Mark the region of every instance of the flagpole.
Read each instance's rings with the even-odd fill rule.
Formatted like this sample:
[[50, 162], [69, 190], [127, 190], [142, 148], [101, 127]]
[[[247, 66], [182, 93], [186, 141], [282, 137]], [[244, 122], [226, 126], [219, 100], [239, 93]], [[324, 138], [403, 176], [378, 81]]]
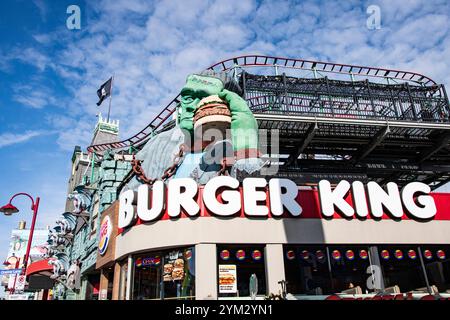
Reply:
[[107, 122], [109, 122], [110, 116], [111, 106], [112, 98], [113, 90], [114, 74], [113, 74], [111, 82], [111, 89], [110, 93], [109, 106], [108, 111]]

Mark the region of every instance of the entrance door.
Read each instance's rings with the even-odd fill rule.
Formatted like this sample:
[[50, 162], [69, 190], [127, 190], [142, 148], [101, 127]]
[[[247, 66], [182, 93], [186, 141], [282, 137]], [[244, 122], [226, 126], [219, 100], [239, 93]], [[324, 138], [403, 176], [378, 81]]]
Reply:
[[161, 297], [161, 270], [159, 267], [147, 266], [137, 267], [135, 269], [133, 297], [133, 300], [160, 299]]

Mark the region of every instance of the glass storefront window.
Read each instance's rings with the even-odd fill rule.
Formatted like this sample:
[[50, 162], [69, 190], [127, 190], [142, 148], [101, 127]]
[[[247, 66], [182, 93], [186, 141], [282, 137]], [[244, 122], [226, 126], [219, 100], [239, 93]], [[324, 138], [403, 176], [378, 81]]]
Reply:
[[160, 299], [193, 299], [195, 295], [195, 251], [193, 247], [192, 248], [174, 249], [168, 251], [154, 252], [139, 255], [134, 258], [134, 266], [133, 289], [132, 298], [135, 300]]
[[[161, 291], [161, 260], [160, 256], [155, 256], [151, 257], [147, 256], [137, 257], [135, 261], [134, 283], [133, 290], [133, 300], [158, 299], [162, 298]], [[158, 263], [152, 262], [154, 259], [158, 259]]]
[[368, 293], [370, 289], [367, 286], [367, 279], [371, 275], [367, 273], [367, 269], [370, 265], [369, 252], [369, 248], [366, 246], [330, 246], [328, 248], [330, 256], [331, 266], [331, 272], [333, 281], [332, 286], [334, 292], [363, 293]]
[[350, 246], [346, 245], [338, 246], [302, 245], [290, 245], [284, 247], [284, 255], [285, 273], [287, 284], [286, 288], [287, 292], [292, 294], [315, 295], [327, 295], [335, 293], [365, 293], [370, 290], [366, 287], [367, 280], [370, 274], [366, 273], [370, 263], [369, 250], [368, 246]]
[[99, 292], [99, 283], [100, 285], [99, 275], [88, 275], [86, 281], [86, 289], [85, 300], [98, 300]]
[[385, 288], [394, 292], [397, 292], [393, 289], [396, 289], [403, 293], [414, 291], [427, 292], [426, 284], [423, 271], [418, 253], [417, 246], [391, 245], [379, 245], [378, 248], [383, 275]]
[[318, 295], [331, 293], [331, 280], [329, 270], [329, 261], [327, 256], [326, 247], [320, 246], [285, 246], [284, 251], [284, 257], [285, 273], [287, 284], [286, 289], [288, 293], [297, 294]]
[[218, 297], [249, 297], [251, 293], [250, 288], [252, 285], [257, 291], [257, 295], [266, 295], [266, 277], [264, 257], [264, 246], [240, 245], [217, 245], [218, 269]]
[[441, 293], [450, 293], [450, 246], [444, 245], [424, 245], [419, 247], [420, 248], [424, 262], [427, 275], [430, 286], [435, 286], [431, 289], [437, 290]]
[[[368, 288], [367, 284], [370, 276], [369, 268], [371, 264], [379, 266], [381, 270], [382, 282], [385, 292], [392, 293], [428, 293], [427, 283], [425, 277], [425, 273], [420, 258], [421, 252], [430, 288], [433, 293], [450, 293], [450, 246], [446, 245], [387, 245], [359, 246], [337, 245], [328, 246], [312, 245], [284, 245], [285, 274], [287, 282], [287, 293], [297, 294], [316, 295], [341, 293], [356, 294], [374, 293], [374, 289]], [[371, 256], [371, 251], [374, 255], [378, 251], [378, 257]], [[374, 251], [370, 250], [372, 246]]]
[[169, 252], [164, 255], [163, 276], [164, 299], [175, 298], [183, 298], [193, 299], [195, 295], [194, 287], [195, 281], [195, 257], [193, 248], [190, 248], [182, 250], [174, 250]]

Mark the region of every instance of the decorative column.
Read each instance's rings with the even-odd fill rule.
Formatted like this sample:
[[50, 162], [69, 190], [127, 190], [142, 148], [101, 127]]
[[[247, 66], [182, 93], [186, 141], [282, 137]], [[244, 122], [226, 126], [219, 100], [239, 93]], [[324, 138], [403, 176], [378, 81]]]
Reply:
[[85, 277], [81, 279], [81, 289], [78, 296], [77, 300], [86, 300], [87, 283], [87, 279]]
[[195, 292], [196, 300], [217, 300], [217, 259], [216, 244], [209, 244], [203, 243], [195, 245], [195, 282]]
[[132, 255], [129, 255], [128, 258], [127, 278], [126, 291], [126, 300], [132, 300], [131, 294], [132, 294], [133, 275], [133, 260]]
[[264, 294], [269, 295], [270, 293], [277, 294], [281, 294], [281, 285], [277, 282], [285, 280], [285, 270], [284, 266], [283, 245], [281, 244], [267, 244], [265, 248], [265, 260], [266, 282], [267, 293], [259, 292], [257, 294]]
[[99, 294], [99, 300], [107, 300], [108, 287], [109, 283], [108, 274], [106, 273], [107, 271], [101, 268], [100, 273]]
[[119, 300], [119, 294], [120, 282], [120, 278], [121, 268], [119, 263], [115, 261], [114, 266], [113, 285], [112, 296], [112, 300]]

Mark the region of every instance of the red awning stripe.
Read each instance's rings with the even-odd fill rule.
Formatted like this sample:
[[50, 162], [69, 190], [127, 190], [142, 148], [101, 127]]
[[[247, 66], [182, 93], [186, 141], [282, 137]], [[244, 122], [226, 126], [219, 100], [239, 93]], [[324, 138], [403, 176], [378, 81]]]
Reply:
[[27, 276], [42, 272], [47, 271], [52, 271], [53, 269], [53, 267], [47, 263], [51, 259], [43, 259], [45, 260], [41, 260], [31, 263], [27, 268], [26, 276], [27, 274]]

